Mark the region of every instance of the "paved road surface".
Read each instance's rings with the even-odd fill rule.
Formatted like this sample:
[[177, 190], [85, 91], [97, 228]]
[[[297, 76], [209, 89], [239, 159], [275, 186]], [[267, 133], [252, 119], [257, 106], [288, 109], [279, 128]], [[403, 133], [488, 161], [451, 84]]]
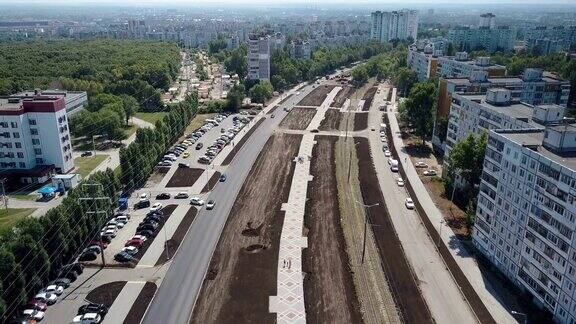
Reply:
[[[210, 212], [202, 208], [195, 220], [185, 239], [182, 243], [142, 323], [188, 323], [194, 305], [214, 250], [229, 213], [238, 193], [259, 153], [275, 128], [288, 113], [278, 108], [275, 113], [276, 118], [267, 118], [252, 135], [238, 153], [228, 168], [228, 180], [224, 183], [218, 183], [208, 198], [216, 201], [216, 208]], [[313, 88], [309, 86], [287, 100], [281, 107], [292, 107], [304, 97]]]

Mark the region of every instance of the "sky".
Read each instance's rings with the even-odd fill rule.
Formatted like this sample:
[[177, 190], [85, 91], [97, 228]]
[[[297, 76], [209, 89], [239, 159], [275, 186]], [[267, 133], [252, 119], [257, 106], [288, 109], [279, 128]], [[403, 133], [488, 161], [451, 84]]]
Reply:
[[[104, 4], [127, 5], [163, 5], [165, 6], [176, 5], [180, 6], [185, 5], [197, 6], [202, 5], [234, 4], [275, 5], [304, 4], [310, 5], [315, 4], [329, 4], [372, 5], [398, 5], [402, 6], [419, 5], [425, 5], [429, 6], [434, 3], [463, 5], [464, 4], [476, 5], [483, 4], [542, 4], [542, 0], [462, 0], [455, 2], [452, 0], [355, 0], [253, 0], [166, 0], [162, 1], [154, 0], [0, 0], [0, 4], [43, 4], [47, 5], [54, 4], [64, 4], [69, 5], [74, 4], [78, 5], [85, 4]], [[545, 4], [574, 4], [575, 0], [548, 0]]]

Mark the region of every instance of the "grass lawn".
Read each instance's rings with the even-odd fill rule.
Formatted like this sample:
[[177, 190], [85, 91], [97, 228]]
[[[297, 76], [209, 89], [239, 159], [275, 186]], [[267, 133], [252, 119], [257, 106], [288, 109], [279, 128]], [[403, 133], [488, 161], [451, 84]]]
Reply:
[[98, 154], [94, 156], [84, 157], [77, 157], [74, 161], [75, 165], [78, 169], [78, 173], [84, 178], [93, 170], [99, 165], [106, 159], [108, 158], [108, 155]]
[[138, 127], [138, 126], [134, 124], [131, 124], [123, 126], [125, 134], [126, 134], [127, 138], [129, 137], [137, 131]]
[[135, 115], [136, 118], [141, 119], [148, 122], [154, 125], [156, 121], [160, 120], [169, 113], [165, 112], [137, 112]]
[[16, 194], [12, 195], [8, 195], [9, 197], [10, 198], [19, 200], [34, 201], [38, 199], [38, 195], [17, 194]]
[[209, 114], [200, 114], [196, 115], [187, 127], [185, 131], [185, 133], [190, 133], [194, 132], [200, 128], [204, 123], [205, 120], [213, 117], [217, 115], [215, 113], [211, 113]]
[[0, 209], [0, 229], [8, 229], [14, 226], [17, 221], [23, 218], [27, 217], [32, 214], [36, 210], [33, 208], [20, 209], [14, 208], [10, 208], [6, 209]]

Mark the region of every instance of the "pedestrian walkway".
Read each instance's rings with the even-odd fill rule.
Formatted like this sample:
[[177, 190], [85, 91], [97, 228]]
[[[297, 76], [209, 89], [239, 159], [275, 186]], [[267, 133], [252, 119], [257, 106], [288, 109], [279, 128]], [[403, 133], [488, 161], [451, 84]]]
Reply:
[[123, 322], [144, 286], [145, 281], [140, 281], [136, 282], [128, 281], [116, 298], [115, 301], [110, 308], [103, 322], [104, 324], [121, 323]]
[[[165, 242], [169, 239], [171, 239], [179, 225], [190, 208], [195, 208], [186, 203], [178, 205], [172, 213], [148, 249], [138, 263], [136, 267], [152, 267], [156, 265], [156, 263], [164, 251]], [[169, 251], [169, 255], [172, 256], [177, 251]]]
[[325, 114], [330, 107], [331, 104], [338, 93], [342, 88], [340, 87], [335, 87], [327, 96], [321, 105], [317, 109], [317, 111], [307, 128], [307, 130], [311, 130], [318, 129], [321, 123], [325, 116]]
[[280, 239], [277, 284], [278, 296], [270, 296], [269, 305], [270, 312], [277, 313], [277, 323], [306, 323], [304, 299], [302, 264], [302, 249], [307, 247], [307, 238], [302, 233], [308, 184], [312, 177], [310, 173], [310, 160], [314, 143], [314, 134], [304, 134], [295, 166], [294, 174], [287, 203], [283, 204], [282, 208], [285, 212], [284, 222]]
[[395, 112], [396, 88], [394, 88], [392, 94], [392, 101], [393, 109], [388, 109], [388, 115], [389, 125], [398, 154], [398, 160], [401, 164], [412, 187], [420, 203], [426, 211], [426, 215], [439, 231], [443, 242], [448, 248], [450, 252], [480, 298], [491, 314], [498, 323], [513, 323], [514, 319], [506, 310], [500, 301], [489, 291], [494, 291], [490, 282], [485, 281], [475, 260], [471, 255], [467, 248], [459, 240], [448, 225], [443, 221], [443, 217], [440, 211], [436, 206], [421, 180], [409, 156], [403, 149], [404, 145]]

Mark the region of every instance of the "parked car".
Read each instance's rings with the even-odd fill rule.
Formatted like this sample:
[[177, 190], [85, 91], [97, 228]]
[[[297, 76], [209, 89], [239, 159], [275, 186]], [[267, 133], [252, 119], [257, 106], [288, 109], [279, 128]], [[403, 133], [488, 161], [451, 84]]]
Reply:
[[79, 315], [73, 318], [72, 323], [89, 324], [96, 324], [101, 322], [102, 318], [99, 314], [95, 313], [85, 313], [87, 314]]
[[206, 156], [213, 157], [217, 155], [217, 153], [213, 151], [210, 150], [206, 152], [206, 154], [205, 152]]
[[154, 236], [154, 232], [150, 230], [140, 230], [136, 232], [136, 236], [140, 235], [149, 238]]
[[185, 199], [189, 198], [189, 194], [186, 192], [179, 192], [175, 197], [175, 199]]
[[208, 210], [212, 210], [215, 206], [215, 201], [213, 200], [209, 200], [206, 205], [206, 209]]
[[161, 193], [156, 196], [156, 199], [160, 200], [164, 200], [172, 198], [171, 197], [170, 193]]
[[178, 164], [178, 167], [183, 168], [190, 168], [190, 164], [186, 163], [182, 163], [182, 162]]
[[[123, 252], [124, 252], [132, 256], [138, 253], [139, 249], [137, 247], [133, 246], [127, 246], [129, 247], [125, 247], [120, 251]], [[146, 237], [141, 236], [144, 238]]]
[[92, 261], [96, 259], [97, 258], [97, 254], [93, 252], [84, 252], [79, 256], [78, 261], [82, 261], [83, 262], [88, 261]]
[[143, 230], [147, 230], [154, 231], [158, 227], [156, 224], [156, 226], [150, 223], [144, 223], [146, 224], [139, 225], [137, 229], [137, 231]]
[[42, 320], [44, 317], [45, 313], [42, 311], [37, 310], [33, 309], [26, 309], [23, 311], [23, 315], [29, 317], [27, 318], [32, 319], [38, 322]]
[[433, 176], [437, 175], [437, 171], [432, 169], [430, 169], [423, 172], [423, 174], [427, 176]]
[[402, 187], [403, 185], [404, 187], [404, 181], [400, 176], [397, 180], [397, 185]]
[[107, 243], [105, 244], [110, 244], [112, 240], [112, 237], [107, 235], [101, 235], [101, 238], [102, 242]]
[[119, 262], [128, 262], [133, 260], [134, 259], [132, 255], [125, 252], [119, 252], [114, 256], [114, 260], [118, 261]]
[[45, 302], [35, 299], [31, 299], [26, 303], [25, 308], [26, 309], [33, 309], [42, 311], [46, 311], [48, 307], [48, 306]]
[[53, 280], [48, 284], [51, 285], [57, 285], [61, 286], [65, 289], [69, 287], [71, 283], [71, 280], [64, 278], [58, 278], [54, 280]]
[[88, 157], [93, 155], [93, 152], [91, 151], [86, 151], [81, 153], [81, 157]]
[[94, 246], [90, 246], [84, 249], [82, 253], [86, 253], [86, 252], [90, 253], [94, 253], [99, 254], [103, 251], [102, 250], [99, 246], [93, 245]]
[[64, 265], [60, 270], [61, 274], [63, 272], [73, 271], [77, 273], [78, 275], [83, 273], [84, 267], [85, 266], [79, 263], [72, 263], [70, 264]]
[[384, 153], [385, 157], [390, 157], [391, 156], [391, 152], [389, 150], [385, 150]]
[[205, 164], [209, 164], [211, 161], [212, 160], [208, 157], [206, 156], [202, 156], [198, 159], [198, 163]]
[[184, 158], [188, 158], [190, 155], [191, 154], [187, 151], [183, 153], [182, 157]]
[[157, 202], [158, 203], [156, 203], [150, 207], [150, 211], [152, 212], [161, 210], [163, 207], [163, 205], [162, 204]]
[[144, 219], [144, 221], [151, 220], [156, 222], [160, 222], [161, 219], [163, 219], [159, 216], [153, 215], [149, 215], [151, 216], [146, 216]]
[[191, 205], [200, 206], [204, 205], [204, 201], [198, 197], [193, 197], [190, 199], [190, 203]]
[[415, 206], [412, 199], [410, 198], [406, 198], [405, 201], [405, 205], [407, 209], [414, 209], [415, 207]]
[[145, 242], [147, 239], [147, 237], [143, 235], [135, 235], [131, 238], [134, 239], [139, 239]]
[[196, 144], [195, 148], [196, 150], [200, 150], [203, 146], [203, 143], [200, 142]]
[[415, 167], [422, 168], [427, 168], [428, 166], [425, 162], [421, 161], [419, 161], [415, 163]]
[[56, 304], [57, 298], [58, 298], [56, 294], [46, 293], [42, 292], [35, 295], [34, 298], [35, 299], [42, 302], [46, 303], [48, 305], [53, 305], [55, 302]]
[[140, 248], [143, 244], [144, 242], [142, 240], [136, 239], [133, 239], [129, 240], [125, 243], [125, 247], [130, 246], [134, 246], [138, 248]]
[[109, 228], [102, 232], [101, 231], [101, 235], [104, 236], [109, 236], [113, 238], [116, 237], [117, 231], [118, 230], [114, 229]]
[[149, 200], [142, 201], [142, 200], [138, 202], [135, 206], [136, 209], [146, 208], [150, 206], [150, 204], [151, 204]]
[[227, 180], [227, 176], [225, 174], [221, 174], [219, 180], [221, 182], [225, 182]]
[[89, 303], [91, 304], [82, 305], [78, 310], [77, 315], [81, 315], [89, 313], [94, 313], [98, 314], [102, 316], [106, 315], [108, 311], [108, 307], [106, 305], [102, 304], [94, 303]]
[[130, 217], [126, 215], [119, 215], [121, 216], [117, 216], [116, 219], [117, 221], [122, 223], [125, 224], [129, 221]]

